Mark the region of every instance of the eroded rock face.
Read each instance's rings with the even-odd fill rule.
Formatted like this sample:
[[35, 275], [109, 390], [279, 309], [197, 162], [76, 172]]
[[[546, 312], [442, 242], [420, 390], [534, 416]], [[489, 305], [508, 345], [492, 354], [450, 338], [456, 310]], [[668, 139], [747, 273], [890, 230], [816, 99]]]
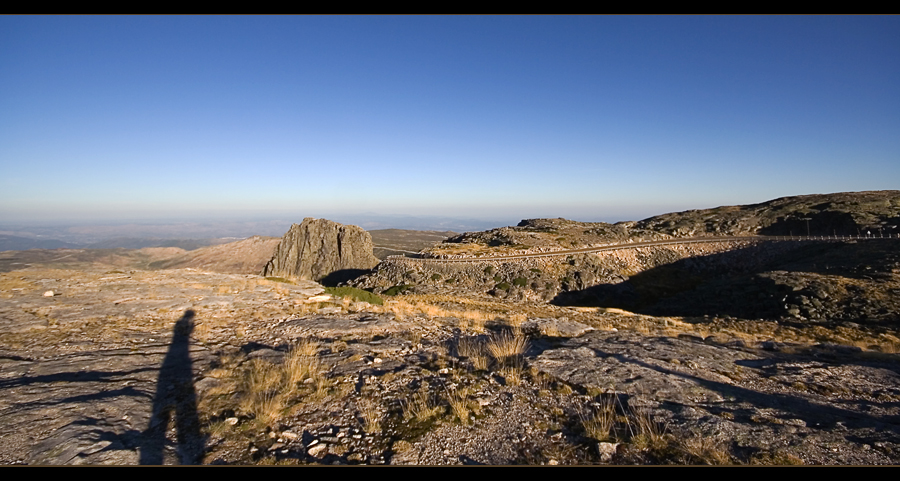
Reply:
[[373, 245], [370, 234], [358, 226], [344, 225], [324, 219], [305, 218], [301, 224], [294, 224], [284, 236], [276, 249], [273, 258], [266, 264], [262, 275], [297, 279], [316, 280], [332, 277], [354, 277], [348, 273], [371, 269], [377, 265], [379, 261], [373, 254]]

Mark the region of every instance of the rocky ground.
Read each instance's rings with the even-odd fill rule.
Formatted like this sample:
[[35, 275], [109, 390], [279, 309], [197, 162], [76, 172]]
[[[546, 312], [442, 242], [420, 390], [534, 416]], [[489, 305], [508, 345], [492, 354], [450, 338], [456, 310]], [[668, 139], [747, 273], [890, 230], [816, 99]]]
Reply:
[[218, 274], [193, 270], [125, 271], [93, 264], [76, 269], [27, 268], [0, 275], [0, 400], [0, 462], [8, 464], [257, 464], [561, 464], [626, 463], [894, 464], [900, 460], [900, 365], [892, 343], [860, 326], [853, 339], [828, 326], [812, 331], [768, 321], [647, 316], [614, 309], [570, 307], [455, 294], [405, 295], [379, 306], [328, 297], [316, 283], [287, 284], [249, 275]]
[[[900, 462], [900, 257], [897, 239], [881, 238], [898, 227], [898, 191], [783, 197], [763, 204], [683, 212], [615, 225], [551, 219], [526, 220], [518, 226], [460, 235], [430, 251], [431, 255], [471, 256], [697, 235], [776, 234], [798, 230], [877, 230], [880, 238], [855, 242], [771, 242], [735, 241], [650, 247], [567, 256], [445, 264], [393, 259], [351, 282], [384, 298], [346, 286], [328, 290], [289, 271], [266, 278], [257, 275], [260, 263], [275, 250], [275, 239], [258, 238], [190, 251], [173, 248], [0, 252], [0, 464], [895, 464]], [[319, 264], [343, 271], [368, 269], [374, 258], [361, 267], [334, 261], [352, 249], [338, 238], [291, 265]], [[389, 233], [399, 250], [434, 239]], [[372, 241], [360, 233], [358, 244], [371, 254]], [[317, 235], [298, 237], [292, 244], [304, 245]]]

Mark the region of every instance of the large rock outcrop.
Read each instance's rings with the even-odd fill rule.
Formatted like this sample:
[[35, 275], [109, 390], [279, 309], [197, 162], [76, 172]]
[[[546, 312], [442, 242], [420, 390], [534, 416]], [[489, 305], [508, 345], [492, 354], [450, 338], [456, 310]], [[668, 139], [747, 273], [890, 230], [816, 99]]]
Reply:
[[373, 254], [373, 245], [370, 234], [358, 226], [344, 225], [324, 219], [305, 218], [301, 224], [293, 224], [283, 237], [272, 258], [266, 265], [262, 275], [296, 279], [303, 279], [335, 283], [350, 279], [376, 266], [380, 262]]

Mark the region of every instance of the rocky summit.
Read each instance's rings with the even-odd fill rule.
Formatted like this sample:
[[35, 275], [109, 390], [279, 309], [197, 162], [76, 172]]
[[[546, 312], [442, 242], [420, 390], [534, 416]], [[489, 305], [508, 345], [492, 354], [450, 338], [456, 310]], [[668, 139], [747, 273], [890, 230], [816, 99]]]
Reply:
[[380, 262], [373, 254], [373, 244], [370, 234], [358, 226], [344, 225], [325, 219], [305, 218], [301, 224], [293, 224], [283, 237], [272, 258], [266, 265], [263, 271], [263, 276], [293, 279], [314, 280], [334, 283], [354, 277], [364, 271], [374, 267]]

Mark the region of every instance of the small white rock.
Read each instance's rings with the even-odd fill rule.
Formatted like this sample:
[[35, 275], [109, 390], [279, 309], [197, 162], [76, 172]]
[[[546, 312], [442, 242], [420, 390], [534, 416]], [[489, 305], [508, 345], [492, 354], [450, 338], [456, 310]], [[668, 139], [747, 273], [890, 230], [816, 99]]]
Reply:
[[317, 445], [310, 447], [307, 451], [309, 455], [317, 458], [327, 454], [328, 446], [325, 444], [317, 444]]
[[50, 290], [47, 291], [43, 293], [43, 297], [52, 297], [55, 295], [54, 291]]
[[602, 462], [607, 462], [611, 461], [616, 452], [619, 443], [600, 442], [598, 445], [598, 453]]

